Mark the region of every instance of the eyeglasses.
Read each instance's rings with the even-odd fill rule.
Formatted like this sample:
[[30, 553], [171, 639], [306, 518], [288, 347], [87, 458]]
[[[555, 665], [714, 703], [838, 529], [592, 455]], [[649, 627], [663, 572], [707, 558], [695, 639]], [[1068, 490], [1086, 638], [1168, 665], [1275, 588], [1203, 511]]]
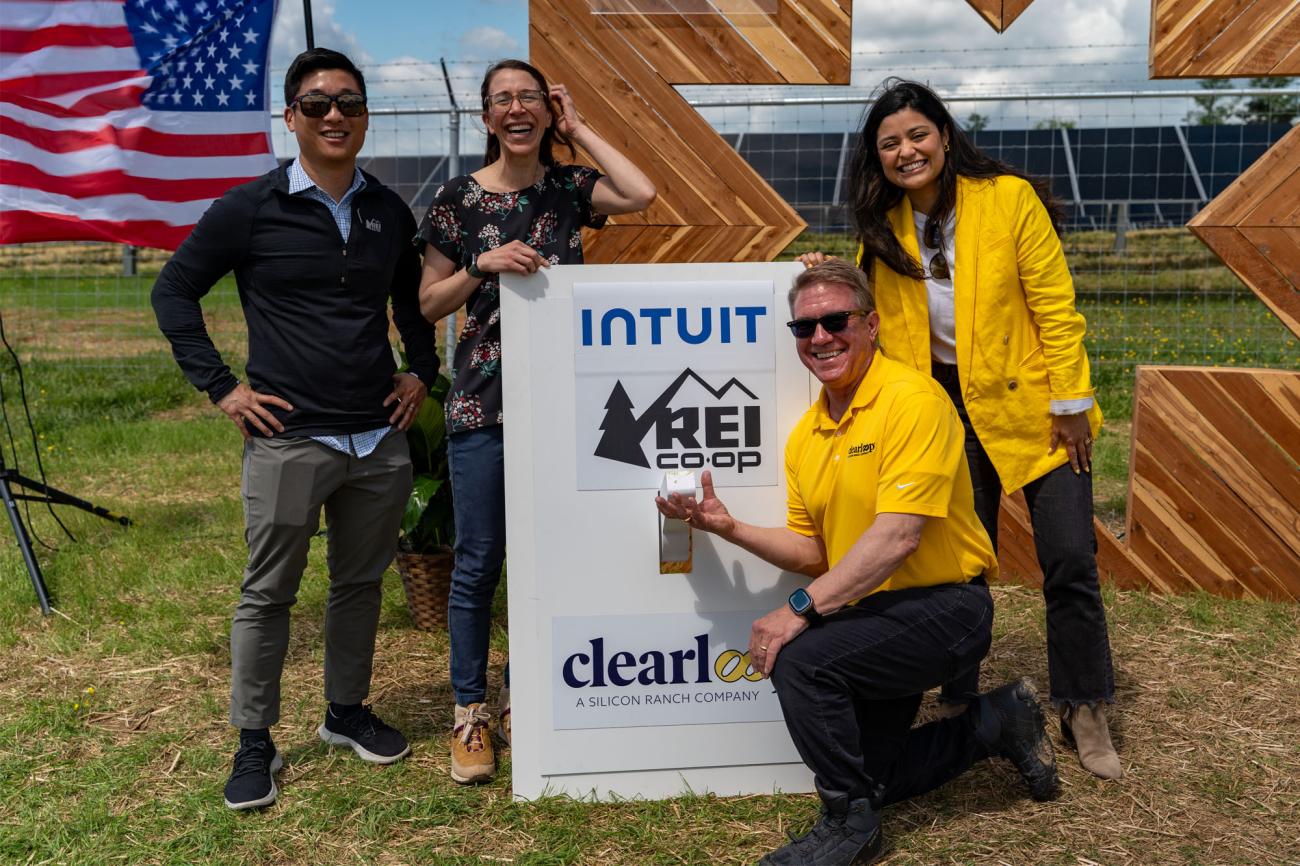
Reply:
[[837, 333], [843, 331], [847, 326], [849, 319], [854, 316], [866, 316], [870, 314], [866, 311], [861, 309], [852, 310], [830, 313], [817, 318], [798, 318], [785, 323], [795, 337], [801, 339], [811, 337], [819, 324], [828, 333]]
[[522, 106], [527, 109], [535, 107], [545, 101], [547, 94], [541, 90], [522, 90], [515, 93], [503, 91], [490, 95], [485, 102], [485, 108], [488, 104], [503, 109], [509, 109], [513, 102], [517, 99]]
[[938, 250], [930, 260], [929, 265], [929, 274], [933, 279], [940, 280], [949, 280], [951, 277], [951, 269], [943, 250]]
[[315, 118], [325, 117], [329, 112], [332, 104], [336, 104], [341, 114], [348, 117], [356, 117], [365, 114], [367, 100], [366, 96], [356, 93], [344, 93], [332, 96], [320, 93], [310, 93], [295, 98], [290, 104], [290, 108], [296, 106], [300, 108], [304, 116]]

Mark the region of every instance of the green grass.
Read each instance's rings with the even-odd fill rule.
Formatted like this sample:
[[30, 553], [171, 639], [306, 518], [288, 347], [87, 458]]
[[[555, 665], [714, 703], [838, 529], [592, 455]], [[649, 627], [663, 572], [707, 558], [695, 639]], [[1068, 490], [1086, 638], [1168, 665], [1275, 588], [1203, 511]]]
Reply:
[[[228, 690], [228, 629], [244, 559], [238, 486], [240, 442], [231, 425], [185, 383], [167, 359], [109, 358], [92, 367], [74, 359], [31, 363], [28, 384], [51, 482], [135, 519], [129, 530], [61, 508], [78, 540], [64, 540], [43, 509], [30, 509], [36, 532], [59, 549], [38, 551], [60, 613], [42, 619], [8, 533], [0, 533], [0, 863], [150, 864], [724, 864], [752, 862], [816, 819], [816, 799], [797, 795], [721, 798], [704, 794], [656, 802], [585, 803], [559, 797], [521, 804], [510, 799], [508, 749], [495, 783], [465, 790], [447, 778], [446, 736], [450, 721], [446, 635], [411, 630], [396, 575], [387, 576], [373, 696], [384, 716], [408, 733], [416, 751], [405, 764], [377, 769], [317, 741], [325, 579], [322, 545], [314, 542], [297, 606], [285, 676], [284, 719], [274, 733], [288, 760], [277, 806], [261, 814], [232, 814], [219, 799], [234, 741], [225, 719]], [[1106, 590], [1120, 703], [1115, 725], [1130, 777], [1119, 785], [1097, 783], [1062, 752], [1065, 795], [1055, 804], [1033, 804], [1021, 797], [1013, 771], [1003, 764], [983, 764], [945, 788], [886, 812], [892, 864], [1001, 862], [1076, 865], [1080, 862], [1283, 864], [1294, 860], [1295, 779], [1300, 772], [1300, 725], [1292, 709], [1300, 646], [1300, 609], [1295, 605], [1228, 601], [1202, 596], [1175, 599]], [[985, 676], [990, 683], [1026, 672], [1046, 684], [1042, 601], [1030, 589], [997, 588], [999, 613]], [[490, 677], [495, 690], [507, 652], [502, 590], [497, 602]]]

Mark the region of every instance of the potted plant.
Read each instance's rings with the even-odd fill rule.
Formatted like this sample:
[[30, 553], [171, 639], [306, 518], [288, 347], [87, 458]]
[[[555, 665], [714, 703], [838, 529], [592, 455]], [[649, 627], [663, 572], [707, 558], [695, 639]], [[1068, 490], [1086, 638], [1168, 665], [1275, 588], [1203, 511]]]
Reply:
[[448, 470], [446, 431], [443, 405], [450, 387], [448, 378], [440, 373], [430, 386], [429, 393], [407, 433], [413, 470], [413, 487], [404, 512], [398, 545], [397, 564], [414, 624], [420, 630], [447, 626], [447, 603], [453, 561], [452, 547], [455, 531], [451, 485]]

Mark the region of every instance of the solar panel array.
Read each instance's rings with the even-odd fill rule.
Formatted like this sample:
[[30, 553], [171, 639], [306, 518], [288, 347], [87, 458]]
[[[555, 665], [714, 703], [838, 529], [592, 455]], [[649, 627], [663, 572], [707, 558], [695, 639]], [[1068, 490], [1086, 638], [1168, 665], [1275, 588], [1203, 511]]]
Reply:
[[[1181, 225], [1237, 177], [1290, 129], [1288, 124], [1235, 124], [1207, 126], [1110, 127], [1075, 129], [984, 130], [971, 134], [978, 148], [1033, 175], [1049, 179], [1056, 195], [1066, 204], [1069, 223], [1076, 228], [1114, 228], [1121, 219], [1133, 227]], [[858, 138], [856, 133], [729, 133], [722, 137], [817, 230], [846, 231], [843, 178]], [[420, 215], [448, 176], [449, 160], [443, 155], [374, 157], [362, 160], [362, 167], [398, 191]], [[461, 156], [461, 171], [471, 171], [480, 164], [476, 151]]]

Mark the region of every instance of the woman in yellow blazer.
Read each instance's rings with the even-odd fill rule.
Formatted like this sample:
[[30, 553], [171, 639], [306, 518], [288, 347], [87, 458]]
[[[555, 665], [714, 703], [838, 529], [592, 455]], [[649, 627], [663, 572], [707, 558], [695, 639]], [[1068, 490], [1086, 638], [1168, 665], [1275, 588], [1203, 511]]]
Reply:
[[[1096, 568], [1090, 466], [1093, 440], [1101, 424], [1083, 341], [1085, 324], [1074, 303], [1074, 289], [1055, 226], [1060, 209], [1045, 185], [982, 153], [965, 136], [938, 97], [923, 85], [891, 79], [868, 112], [850, 171], [851, 206], [861, 242], [858, 262], [871, 275], [881, 322], [879, 342], [886, 356], [932, 373], [947, 389], [967, 429], [966, 447], [979, 515], [996, 548], [999, 495], [1023, 489], [1030, 512], [1038, 558], [1044, 574], [1051, 697], [1060, 712], [1065, 738], [1076, 743], [1083, 766], [1102, 778], [1119, 778], [1122, 770], [1110, 739], [1104, 707], [1114, 698], [1112, 663]], [[978, 670], [944, 686], [945, 713], [956, 716], [978, 689]]]

